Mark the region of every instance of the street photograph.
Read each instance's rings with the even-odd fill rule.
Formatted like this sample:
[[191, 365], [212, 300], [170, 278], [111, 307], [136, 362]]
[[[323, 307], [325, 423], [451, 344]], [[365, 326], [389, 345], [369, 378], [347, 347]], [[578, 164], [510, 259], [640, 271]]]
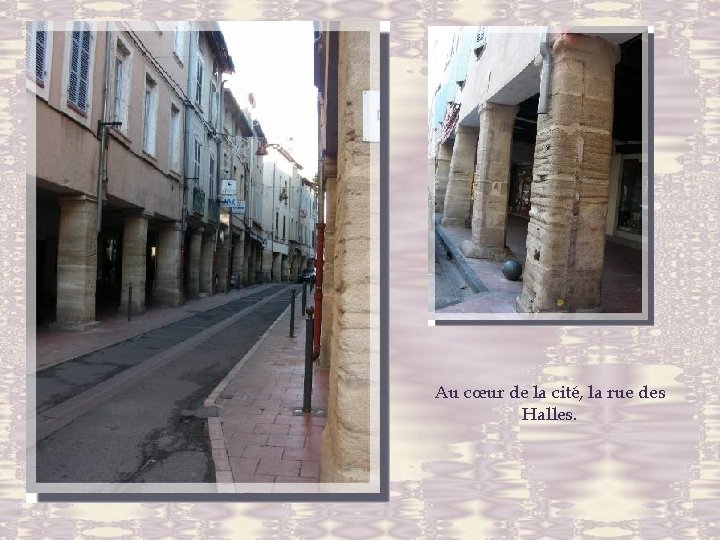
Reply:
[[28, 491], [39, 493], [378, 493], [380, 489], [379, 297], [379, 257], [380, 25], [324, 24], [309, 22], [26, 22], [26, 92], [30, 113], [28, 172]]
[[646, 28], [456, 27], [429, 27], [428, 153], [431, 273], [435, 276], [429, 300], [430, 318], [437, 321], [535, 321], [558, 320], [647, 323], [652, 320], [649, 277], [651, 241], [648, 232], [652, 220], [647, 132], [648, 36]]

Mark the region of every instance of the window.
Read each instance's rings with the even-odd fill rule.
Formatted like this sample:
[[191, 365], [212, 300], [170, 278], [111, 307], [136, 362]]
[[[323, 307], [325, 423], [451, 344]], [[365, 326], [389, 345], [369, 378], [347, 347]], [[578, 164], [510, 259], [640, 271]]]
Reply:
[[283, 216], [283, 220], [282, 235], [282, 239], [285, 240], [286, 236], [286, 216]]
[[170, 149], [169, 153], [170, 159], [169, 166], [171, 170], [179, 171], [180, 163], [180, 146], [181, 142], [180, 137], [180, 109], [173, 104], [172, 103], [170, 113]]
[[156, 82], [150, 76], [146, 74], [144, 101], [143, 132], [143, 151], [150, 155], [155, 155], [156, 125], [157, 105], [158, 101], [157, 97], [158, 89]]
[[[202, 107], [202, 95], [203, 77], [204, 65], [202, 57], [198, 57], [196, 71], [196, 80], [195, 101], [198, 106]], [[200, 51], [197, 53], [200, 54]]]
[[198, 137], [196, 135], [194, 142], [194, 159], [193, 163], [194, 167], [193, 172], [194, 182], [196, 185], [199, 184], [200, 171], [201, 157], [201, 153], [202, 145]]
[[184, 38], [184, 33], [183, 24], [180, 22], [176, 22], [174, 28], [174, 52], [177, 58], [182, 64], [183, 60]]
[[92, 40], [93, 36], [88, 23], [75, 23], [71, 38], [70, 60], [68, 88], [68, 105], [75, 110], [83, 114], [87, 114], [89, 102], [89, 81], [92, 46]]
[[279, 223], [279, 214], [280, 213], [276, 212], [275, 229], [275, 235], [276, 239], [278, 237]]
[[487, 35], [486, 27], [479, 27], [475, 35], [474, 40], [472, 44], [472, 49], [476, 57], [479, 58], [486, 45]]
[[211, 125], [215, 125], [214, 124], [216, 117], [216, 94], [217, 92], [215, 83], [211, 83], [209, 98], [210, 100], [208, 110], [209, 108], [209, 116], [208, 118]]
[[130, 55], [129, 51], [122, 42], [118, 40], [116, 49], [115, 68], [115, 74], [113, 116], [114, 121], [123, 123], [119, 128], [124, 132], [127, 132], [127, 123], [129, 103], [130, 83]]
[[26, 23], [26, 72], [36, 83], [39, 87], [44, 87], [46, 72], [46, 64], [48, 39], [47, 24], [45, 21], [31, 21]]

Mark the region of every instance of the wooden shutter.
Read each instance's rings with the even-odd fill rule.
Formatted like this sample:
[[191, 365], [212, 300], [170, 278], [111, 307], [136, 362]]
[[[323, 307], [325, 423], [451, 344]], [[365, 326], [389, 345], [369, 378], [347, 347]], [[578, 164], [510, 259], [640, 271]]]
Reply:
[[87, 112], [89, 100], [88, 91], [89, 91], [90, 61], [92, 35], [88, 24], [81, 26], [77, 23], [72, 33], [69, 85], [68, 86], [68, 101], [76, 107], [81, 112]]

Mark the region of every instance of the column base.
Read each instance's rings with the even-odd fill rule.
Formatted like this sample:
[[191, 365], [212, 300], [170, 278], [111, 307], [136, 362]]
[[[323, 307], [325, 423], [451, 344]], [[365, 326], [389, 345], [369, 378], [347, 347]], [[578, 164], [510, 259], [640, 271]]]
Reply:
[[488, 259], [500, 262], [504, 262], [513, 256], [512, 251], [506, 246], [501, 248], [495, 247], [489, 247], [479, 246], [469, 239], [461, 243], [460, 250], [466, 258], [483, 259]]
[[461, 227], [468, 228], [467, 219], [461, 218], [451, 218], [443, 217], [440, 222], [441, 226], [446, 227]]
[[182, 295], [180, 291], [174, 290], [164, 290], [156, 289], [153, 296], [154, 303], [161, 307], [176, 307], [182, 305]]

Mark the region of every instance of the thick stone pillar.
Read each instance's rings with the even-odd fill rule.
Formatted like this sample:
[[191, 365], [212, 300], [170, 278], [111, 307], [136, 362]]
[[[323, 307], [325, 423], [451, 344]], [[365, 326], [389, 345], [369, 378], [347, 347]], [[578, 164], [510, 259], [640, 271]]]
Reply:
[[272, 275], [273, 259], [273, 252], [267, 249], [263, 249], [261, 256], [261, 274], [263, 283], [267, 283], [271, 282]]
[[96, 324], [95, 317], [95, 303], [97, 272], [97, 233], [96, 229], [97, 209], [96, 202], [85, 197], [59, 197], [60, 217], [57, 262], [57, 287], [56, 326], [62, 329], [83, 331]]
[[132, 290], [131, 309], [132, 313], [143, 313], [145, 309], [145, 292], [147, 263], [146, 258], [147, 242], [148, 218], [142, 214], [135, 216], [126, 216], [124, 224], [123, 237], [121, 278], [122, 282], [120, 313], [127, 313], [129, 287], [132, 283]]
[[245, 233], [243, 232], [238, 235], [234, 235], [235, 242], [234, 244], [232, 260], [232, 267], [231, 272], [236, 275], [236, 287], [239, 288], [244, 284], [246, 279], [245, 270], [246, 266], [245, 241]]
[[182, 234], [180, 224], [175, 223], [160, 227], [158, 237], [157, 260], [157, 275], [155, 289], [153, 295], [154, 301], [161, 306], [175, 307], [182, 304], [181, 279], [181, 267], [180, 252]]
[[230, 258], [231, 239], [227, 233], [224, 233], [222, 242], [218, 240], [217, 249], [217, 292], [227, 293], [229, 289], [229, 284]]
[[618, 47], [600, 38], [578, 34], [566, 34], [557, 39], [553, 47], [554, 64], [550, 105], [548, 115], [539, 115], [532, 185], [530, 221], [528, 226], [527, 255], [523, 281], [523, 290], [515, 308], [521, 312], [572, 312], [601, 311], [600, 298], [603, 266], [612, 141], [614, 78], [614, 67], [619, 59]]
[[282, 257], [280, 253], [272, 253], [271, 274], [271, 280], [274, 282], [281, 282], [281, 257]]
[[[363, 124], [362, 92], [379, 84], [375, 71], [370, 69], [370, 56], [377, 60], [376, 49], [370, 45], [375, 38], [371, 33], [341, 32], [338, 41], [338, 88], [337, 103], [342, 104], [338, 120], [337, 170], [334, 250], [325, 249], [325, 261], [333, 257], [334, 271], [332, 283], [334, 290], [333, 326], [330, 345], [330, 364], [328, 386], [328, 411], [320, 463], [320, 482], [367, 482], [372, 468], [371, 450], [378, 442], [371, 430], [372, 398], [370, 389], [373, 378], [370, 368], [378, 352], [375, 345], [378, 332], [377, 318], [373, 316], [372, 296], [376, 291], [374, 285], [377, 279], [377, 250], [371, 239], [372, 224], [378, 224], [378, 207], [370, 176], [378, 167], [376, 143], [364, 142], [358, 135]], [[323, 332], [325, 332], [326, 305], [323, 300]], [[329, 288], [323, 281], [323, 294]]]
[[213, 294], [214, 250], [214, 231], [212, 233], [203, 235], [200, 262], [200, 281], [199, 290], [200, 296], [208, 296]]
[[449, 178], [450, 164], [453, 151], [453, 147], [451, 142], [438, 145], [436, 158], [435, 181], [435, 212], [439, 213], [443, 213], [446, 192]]
[[289, 281], [290, 268], [289, 267], [289, 256], [282, 254], [281, 257], [281, 281], [285, 282]]
[[471, 195], [478, 139], [478, 127], [458, 126], [450, 164], [449, 177], [445, 196], [443, 214], [441, 225], [445, 226], [466, 227], [471, 209]]
[[505, 246], [506, 224], [507, 218], [513, 127], [518, 108], [514, 106], [486, 103], [480, 112], [480, 123], [475, 174], [476, 187], [471, 220], [472, 240], [461, 243], [461, 251], [466, 257], [504, 260], [511, 254]]
[[193, 230], [191, 234], [188, 275], [188, 297], [193, 298], [198, 298], [200, 291], [200, 266], [203, 238], [203, 229], [198, 230]]

